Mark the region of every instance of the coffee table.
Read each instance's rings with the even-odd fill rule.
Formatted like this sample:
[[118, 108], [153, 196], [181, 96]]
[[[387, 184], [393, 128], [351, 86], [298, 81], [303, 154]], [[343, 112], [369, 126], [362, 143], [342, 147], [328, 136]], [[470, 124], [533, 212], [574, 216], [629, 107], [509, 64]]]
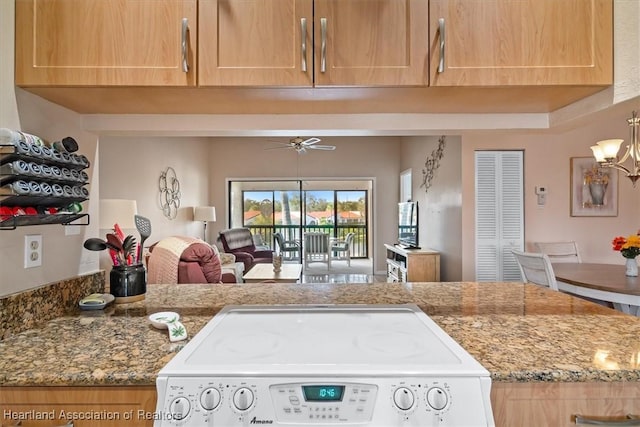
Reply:
[[245, 283], [269, 282], [286, 283], [294, 283], [299, 280], [302, 272], [302, 264], [282, 264], [281, 271], [277, 273], [273, 271], [273, 265], [270, 263], [258, 263], [253, 266], [243, 277]]

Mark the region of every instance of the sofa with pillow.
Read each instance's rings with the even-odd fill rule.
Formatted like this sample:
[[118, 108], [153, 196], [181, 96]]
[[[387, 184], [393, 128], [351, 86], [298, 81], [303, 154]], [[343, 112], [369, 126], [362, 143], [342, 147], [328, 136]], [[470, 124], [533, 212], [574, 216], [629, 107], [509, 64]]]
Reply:
[[242, 283], [242, 274], [244, 265], [229, 257], [230, 254], [220, 254], [217, 249], [200, 239], [183, 236], [172, 236], [160, 240], [149, 248], [150, 254], [148, 261], [148, 283], [152, 284], [213, 283]]

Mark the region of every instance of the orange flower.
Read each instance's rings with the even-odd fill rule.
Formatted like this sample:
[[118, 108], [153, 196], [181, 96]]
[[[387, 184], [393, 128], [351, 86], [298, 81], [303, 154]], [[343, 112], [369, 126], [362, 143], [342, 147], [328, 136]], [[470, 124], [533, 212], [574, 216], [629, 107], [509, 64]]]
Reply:
[[620, 251], [621, 250], [623, 245], [626, 243], [626, 239], [624, 237], [620, 236], [616, 237], [612, 240], [613, 250], [618, 251]]
[[624, 258], [634, 258], [640, 255], [640, 235], [632, 235], [627, 237], [619, 236], [615, 237], [612, 241], [613, 249], [615, 251], [620, 251]]

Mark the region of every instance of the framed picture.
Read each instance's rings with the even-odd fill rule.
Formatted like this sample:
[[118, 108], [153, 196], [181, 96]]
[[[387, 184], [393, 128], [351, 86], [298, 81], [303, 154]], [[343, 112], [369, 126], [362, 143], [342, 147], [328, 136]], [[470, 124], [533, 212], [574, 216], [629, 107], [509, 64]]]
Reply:
[[611, 168], [602, 168], [598, 164], [592, 157], [572, 157], [570, 160], [570, 174], [571, 196], [570, 214], [574, 217], [587, 216], [618, 216], [618, 170]]

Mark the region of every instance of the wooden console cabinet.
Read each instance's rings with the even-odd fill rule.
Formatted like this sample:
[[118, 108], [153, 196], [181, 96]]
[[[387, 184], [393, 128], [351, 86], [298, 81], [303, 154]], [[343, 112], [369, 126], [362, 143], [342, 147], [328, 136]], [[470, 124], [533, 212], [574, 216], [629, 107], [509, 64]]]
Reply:
[[387, 277], [388, 282], [435, 282], [440, 281], [440, 256], [439, 252], [428, 249], [405, 249], [389, 244], [385, 244], [386, 251]]

